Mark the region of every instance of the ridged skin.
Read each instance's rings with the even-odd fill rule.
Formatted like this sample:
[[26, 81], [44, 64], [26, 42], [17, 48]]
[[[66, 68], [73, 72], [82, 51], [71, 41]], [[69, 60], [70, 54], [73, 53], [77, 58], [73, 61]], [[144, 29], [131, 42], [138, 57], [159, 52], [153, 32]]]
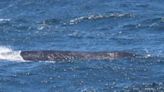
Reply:
[[76, 59], [85, 60], [108, 60], [122, 58], [128, 57], [127, 58], [135, 57], [136, 55], [131, 53], [125, 52], [88, 52], [72, 51], [50, 51], [46, 50], [44, 51], [21, 51], [21, 53], [20, 53], [23, 59], [26, 60], [35, 60], [44, 61], [49, 60], [53, 61], [60, 60], [72, 60]]

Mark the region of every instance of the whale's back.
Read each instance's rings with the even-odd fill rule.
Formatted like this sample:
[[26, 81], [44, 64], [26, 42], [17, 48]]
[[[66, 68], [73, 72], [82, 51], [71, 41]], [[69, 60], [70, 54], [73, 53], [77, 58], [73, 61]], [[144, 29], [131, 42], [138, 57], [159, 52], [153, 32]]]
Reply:
[[39, 60], [43, 61], [48, 60], [71, 60], [75, 59], [88, 60], [107, 60], [120, 58], [129, 57], [127, 58], [132, 57], [136, 56], [132, 53], [124, 52], [88, 52], [72, 51], [21, 51], [21, 53], [20, 53], [23, 59], [26, 60]]

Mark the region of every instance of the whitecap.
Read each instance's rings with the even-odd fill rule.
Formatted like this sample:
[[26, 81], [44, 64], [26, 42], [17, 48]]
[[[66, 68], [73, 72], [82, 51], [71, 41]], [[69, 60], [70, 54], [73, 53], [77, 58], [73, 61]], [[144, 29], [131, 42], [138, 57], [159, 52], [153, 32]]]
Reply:
[[24, 61], [20, 54], [22, 52], [20, 51], [15, 51], [10, 48], [2, 46], [0, 46], [0, 60], [4, 60], [15, 61]]
[[12, 20], [10, 19], [6, 19], [0, 18], [0, 22], [7, 22]]
[[119, 18], [128, 17], [129, 18], [134, 17], [134, 15], [130, 13], [108, 13], [110, 14], [104, 13], [106, 14], [97, 14], [85, 16], [76, 17], [76, 18], [70, 20], [69, 23], [70, 25], [75, 24], [77, 24], [85, 20], [96, 20], [100, 19], [113, 18]]

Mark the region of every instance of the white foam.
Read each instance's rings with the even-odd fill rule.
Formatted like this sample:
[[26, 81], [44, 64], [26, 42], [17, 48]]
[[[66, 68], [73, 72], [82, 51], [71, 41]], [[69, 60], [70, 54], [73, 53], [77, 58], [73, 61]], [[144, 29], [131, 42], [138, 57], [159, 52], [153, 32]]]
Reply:
[[4, 19], [0, 18], [0, 22], [6, 22], [11, 20], [9, 19]]
[[5, 47], [0, 47], [0, 60], [4, 60], [15, 61], [24, 61], [20, 54], [21, 51], [13, 51], [12, 49]]

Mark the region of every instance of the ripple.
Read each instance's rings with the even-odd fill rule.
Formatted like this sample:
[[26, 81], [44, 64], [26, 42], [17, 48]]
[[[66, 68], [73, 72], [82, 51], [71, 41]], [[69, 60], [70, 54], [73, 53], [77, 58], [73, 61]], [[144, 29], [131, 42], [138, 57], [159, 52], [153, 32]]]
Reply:
[[10, 23], [11, 19], [5, 19], [1, 18], [0, 21], [0, 26], [2, 26], [9, 25], [9, 21]]
[[56, 24], [60, 23], [60, 20], [53, 18], [51, 19], [49, 19], [43, 20], [41, 24], [53, 25]]
[[164, 29], [163, 25], [164, 23], [164, 17], [159, 17], [155, 18], [147, 19], [140, 21], [139, 21], [136, 23], [129, 23], [122, 26], [122, 28], [131, 29], [140, 29], [149, 28], [153, 28], [157, 29], [162, 30]]
[[143, 4], [140, 3], [136, 4], [136, 7], [145, 8], [147, 8], [151, 6], [148, 4]]
[[39, 23], [38, 24], [37, 29], [39, 30], [41, 30], [46, 29], [51, 27], [49, 26], [52, 26], [60, 24], [62, 22], [60, 20], [53, 18], [51, 19], [46, 19], [42, 21]]
[[78, 89], [79, 92], [97, 92], [97, 89], [92, 87], [86, 87]]
[[144, 23], [157, 23], [164, 22], [164, 17], [157, 17], [155, 18], [147, 19], [142, 22]]
[[123, 92], [163, 92], [164, 90], [164, 83], [160, 82], [158, 83], [150, 83], [146, 84], [144, 83], [140, 85], [133, 85], [130, 87], [125, 88]]
[[7, 22], [11, 20], [12, 19], [0, 19], [0, 22]]
[[133, 29], [135, 29], [143, 27], [143, 25], [139, 24], [125, 24], [127, 25], [123, 25], [122, 28]]

